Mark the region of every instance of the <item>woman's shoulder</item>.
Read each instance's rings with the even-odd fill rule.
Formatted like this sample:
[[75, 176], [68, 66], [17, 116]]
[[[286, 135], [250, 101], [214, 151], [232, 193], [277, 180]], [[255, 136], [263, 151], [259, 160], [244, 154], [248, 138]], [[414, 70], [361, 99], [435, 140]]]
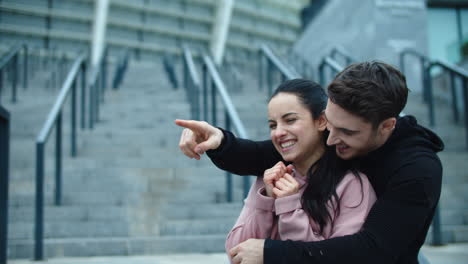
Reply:
[[338, 185], [336, 191], [339, 197], [345, 196], [360, 197], [364, 194], [370, 193], [375, 196], [375, 193], [372, 186], [369, 181], [368, 177], [362, 172], [357, 172], [347, 171], [345, 175]]

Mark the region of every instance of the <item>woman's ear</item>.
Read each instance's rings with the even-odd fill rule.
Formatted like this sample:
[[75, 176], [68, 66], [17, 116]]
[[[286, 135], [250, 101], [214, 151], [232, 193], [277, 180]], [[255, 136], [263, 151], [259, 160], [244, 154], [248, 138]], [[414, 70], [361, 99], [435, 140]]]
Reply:
[[327, 120], [324, 113], [322, 113], [317, 120], [315, 120], [317, 126], [319, 131], [325, 131], [327, 124]]

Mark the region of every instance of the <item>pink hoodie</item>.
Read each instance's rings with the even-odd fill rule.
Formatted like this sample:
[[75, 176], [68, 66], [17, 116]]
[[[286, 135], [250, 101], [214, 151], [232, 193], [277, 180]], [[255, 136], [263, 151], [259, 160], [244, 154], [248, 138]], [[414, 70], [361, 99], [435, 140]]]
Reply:
[[[365, 220], [370, 209], [376, 200], [376, 195], [366, 176], [361, 173], [362, 187], [358, 178], [350, 172], [347, 173], [336, 189], [337, 194], [340, 199], [340, 212], [339, 216], [333, 219], [332, 223], [328, 223], [325, 227], [321, 236], [318, 232], [319, 228], [317, 223], [307, 215], [307, 213], [302, 209], [301, 200], [306, 184], [306, 178], [295, 171], [293, 175], [301, 186], [298, 193], [290, 196], [275, 199], [264, 195], [265, 191], [265, 186], [261, 177], [257, 177], [256, 181], [251, 187], [248, 196], [245, 200], [245, 204], [237, 221], [232, 229], [228, 234], [225, 246], [227, 252], [240, 243], [250, 238], [264, 239], [269, 238], [279, 240], [312, 241], [317, 241], [355, 233], [359, 231]], [[334, 211], [330, 205], [330, 215], [335, 216]]]

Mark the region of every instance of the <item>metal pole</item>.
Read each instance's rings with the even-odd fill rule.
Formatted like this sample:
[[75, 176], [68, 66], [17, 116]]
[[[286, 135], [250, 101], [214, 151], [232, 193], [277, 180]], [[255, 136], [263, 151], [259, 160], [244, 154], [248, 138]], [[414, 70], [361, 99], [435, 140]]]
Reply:
[[427, 88], [425, 85], [425, 70], [426, 60], [424, 57], [420, 57], [421, 79], [422, 88], [423, 96], [423, 102], [426, 103], [428, 102], [427, 93]]
[[84, 130], [85, 128], [85, 117], [86, 97], [86, 65], [84, 62], [81, 67], [81, 117], [81, 129]]
[[441, 229], [440, 222], [440, 213], [439, 206], [437, 206], [434, 216], [432, 225], [433, 237], [432, 245], [442, 245]]
[[17, 53], [14, 57], [13, 61], [13, 67], [14, 67], [13, 71], [12, 96], [12, 102], [15, 103], [16, 103], [17, 99], [17, 88], [18, 76], [19, 68], [18, 59], [18, 55]]
[[9, 114], [5, 111], [7, 114], [4, 119], [0, 117], [0, 150], [2, 154], [0, 158], [0, 225], [0, 264], [7, 264], [8, 238], [8, 204], [9, 182], [9, 153], [10, 131]]
[[100, 104], [99, 106], [100, 98], [100, 93], [101, 89], [100, 84], [101, 84], [100, 79], [100, 75], [98, 72], [97, 78], [95, 82], [94, 91], [94, 97], [95, 101], [94, 103], [94, 107], [95, 113], [94, 111], [95, 117], [94, 122], [98, 123], [99, 118]]
[[92, 131], [93, 128], [94, 122], [94, 85], [96, 84], [92, 83], [89, 86], [89, 127]]
[[272, 93], [272, 67], [271, 63], [267, 57], [267, 66], [266, 68], [267, 72], [266, 76], [267, 80], [266, 79], [267, 84], [267, 88], [268, 98], [271, 97]]
[[263, 60], [262, 51], [260, 48], [259, 53], [259, 63], [258, 76], [259, 84], [258, 82], [259, 88], [259, 90], [260, 92], [263, 88], [263, 82], [264, 77], [263, 70]]
[[55, 205], [59, 206], [60, 204], [61, 206], [62, 181], [61, 177], [62, 167], [62, 113], [61, 113], [57, 116], [56, 133], [56, 137], [55, 156], [56, 154], [55, 161]]
[[205, 65], [203, 65], [203, 105], [203, 117], [205, 121], [208, 121], [208, 77], [207, 66]]
[[405, 51], [402, 51], [399, 56], [400, 71], [404, 74], [405, 74], [405, 70], [404, 61]]
[[466, 144], [466, 148], [468, 151], [468, 94], [467, 79], [464, 77], [462, 77], [462, 88], [463, 92], [465, 113], [464, 115], [465, 119], [465, 130]]
[[458, 105], [457, 101], [456, 90], [455, 73], [451, 71], [450, 72], [450, 81], [451, 85], [452, 101], [452, 109], [455, 123], [458, 123], [459, 121]]
[[217, 125], [216, 110], [216, 86], [214, 80], [212, 80], [211, 83], [211, 89], [212, 93], [211, 95], [212, 103], [211, 101], [212, 109], [212, 125], [215, 126]]
[[37, 142], [36, 145], [36, 190], [35, 213], [35, 232], [34, 257], [34, 261], [43, 260], [43, 217], [44, 189], [43, 191], [44, 185], [44, 142]]
[[[230, 172], [226, 171], [226, 201], [228, 202], [232, 202], [233, 195], [232, 194], [232, 175]], [[229, 115], [227, 109], [225, 112], [225, 116], [226, 130], [230, 131], [230, 125], [231, 127]]]
[[432, 79], [430, 73], [431, 69], [433, 65], [431, 63], [426, 70], [426, 82], [428, 101], [428, 105], [429, 123], [431, 127], [434, 127], [435, 125], [433, 104], [432, 87]]
[[72, 157], [76, 157], [76, 140], [77, 136], [76, 129], [76, 97], [77, 77], [75, 77], [75, 79], [72, 84], [71, 109], [71, 155]]
[[24, 46], [24, 57], [23, 74], [23, 87], [25, 90], [28, 86], [28, 47], [26, 46]]

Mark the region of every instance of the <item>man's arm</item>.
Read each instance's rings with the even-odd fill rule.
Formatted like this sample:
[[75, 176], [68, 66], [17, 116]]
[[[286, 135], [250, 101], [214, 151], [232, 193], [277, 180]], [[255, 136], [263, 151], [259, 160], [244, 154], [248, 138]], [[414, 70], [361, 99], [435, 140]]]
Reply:
[[[395, 263], [408, 248], [423, 242], [417, 239], [424, 239], [423, 233], [432, 219], [435, 207], [440, 196], [442, 168], [438, 159], [434, 157], [425, 157], [416, 164], [408, 164], [398, 169], [394, 178], [390, 182], [386, 192], [380, 197], [372, 208], [362, 229], [359, 233], [317, 242], [303, 242], [266, 240], [264, 246], [264, 264], [292, 263]], [[407, 175], [418, 175], [417, 177]]]
[[279, 161], [284, 161], [275, 148], [271, 140], [261, 141], [254, 141], [237, 138], [230, 132], [222, 129], [224, 136], [221, 145], [216, 149], [207, 151], [207, 154], [215, 165], [219, 168], [239, 175], [248, 175], [263, 176], [264, 171], [274, 166]]

